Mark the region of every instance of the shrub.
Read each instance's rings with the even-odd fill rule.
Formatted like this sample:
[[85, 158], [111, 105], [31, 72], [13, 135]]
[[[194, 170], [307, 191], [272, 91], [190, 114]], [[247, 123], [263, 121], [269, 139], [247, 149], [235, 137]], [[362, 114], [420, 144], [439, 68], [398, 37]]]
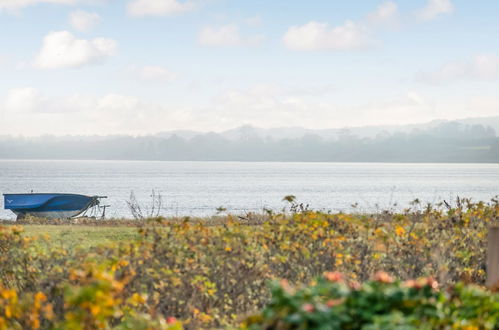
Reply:
[[[157, 218], [151, 221], [141, 221], [139, 239], [87, 248], [83, 248], [51, 242], [48, 237], [26, 237], [18, 226], [0, 226], [0, 289], [7, 295], [0, 303], [0, 321], [8, 327], [32, 328], [35, 318], [41, 328], [85, 325], [89, 327], [153, 328], [176, 326], [175, 319], [190, 329], [235, 326], [248, 314], [256, 313], [271, 300], [267, 282], [282, 279], [294, 285], [308, 283], [328, 270], [340, 272], [353, 281], [365, 282], [378, 270], [385, 270], [402, 280], [432, 276], [446, 288], [455, 288], [456, 283], [463, 282], [481, 285], [485, 282], [485, 239], [488, 227], [499, 219], [499, 200], [488, 203], [461, 200], [456, 207], [446, 209], [440, 206], [423, 207], [415, 203], [414, 208], [400, 213], [384, 212], [376, 214], [332, 214], [312, 211], [305, 207], [295, 207], [290, 214], [270, 214], [253, 221], [231, 217], [216, 217], [216, 222]], [[379, 324], [390, 322], [409, 323], [403, 311], [397, 311], [390, 320], [385, 314], [376, 319]], [[40, 309], [34, 312], [29, 308], [39, 305]], [[456, 301], [456, 305], [464, 301], [464, 296]]]
[[346, 282], [340, 273], [327, 273], [311, 285], [295, 289], [285, 281], [277, 282], [272, 285], [272, 299], [260, 314], [248, 318], [242, 327], [249, 329], [415, 329], [495, 329], [499, 321], [499, 295], [487, 292], [477, 287], [457, 284], [444, 291], [439, 290], [437, 282], [431, 278], [424, 278], [402, 282], [393, 280], [388, 274], [379, 271], [373, 280], [368, 281], [361, 285], [356, 282]]

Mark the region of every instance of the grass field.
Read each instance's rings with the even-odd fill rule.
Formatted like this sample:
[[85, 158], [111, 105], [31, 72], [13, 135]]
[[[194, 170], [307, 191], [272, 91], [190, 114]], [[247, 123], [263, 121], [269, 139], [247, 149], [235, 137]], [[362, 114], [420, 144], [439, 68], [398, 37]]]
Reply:
[[109, 227], [101, 226], [86, 226], [64, 225], [23, 225], [25, 236], [33, 236], [48, 235], [50, 242], [54, 245], [59, 245], [65, 247], [90, 247], [113, 242], [128, 241], [138, 238], [139, 235], [136, 227], [118, 226]]
[[[50, 245], [64, 247], [79, 247], [88, 248], [109, 243], [129, 242], [141, 237], [138, 231], [140, 227], [147, 227], [153, 224], [157, 223], [156, 219], [144, 219], [140, 220], [128, 219], [114, 219], [98, 220], [87, 218], [68, 220], [49, 220], [38, 218], [30, 218], [22, 222], [14, 222], [5, 220], [0, 221], [0, 225], [14, 226], [21, 226], [23, 229], [23, 235], [27, 237], [48, 236]], [[201, 218], [160, 218], [171, 225], [175, 224], [179, 224], [187, 221], [191, 224], [202, 224], [206, 226], [213, 226], [227, 224], [229, 220], [229, 216], [213, 216]], [[249, 225], [256, 225], [260, 224], [265, 220], [267, 216], [259, 214], [254, 214], [244, 219], [243, 223]]]

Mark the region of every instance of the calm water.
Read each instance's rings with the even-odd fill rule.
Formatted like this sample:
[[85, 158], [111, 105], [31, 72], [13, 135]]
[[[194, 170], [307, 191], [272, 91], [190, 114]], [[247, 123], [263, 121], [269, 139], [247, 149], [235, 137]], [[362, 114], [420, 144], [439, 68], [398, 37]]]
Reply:
[[[126, 204], [132, 190], [143, 206], [150, 205], [152, 188], [163, 195], [163, 215], [214, 215], [217, 207], [222, 206], [233, 212], [259, 211], [265, 208], [280, 209], [286, 205], [281, 199], [286, 195], [295, 195], [300, 202], [308, 203], [314, 208], [334, 211], [351, 210], [351, 205], [357, 202], [361, 210], [374, 210], [378, 208], [387, 208], [397, 202], [399, 207], [403, 207], [416, 198], [426, 202], [453, 199], [457, 196], [470, 197], [476, 200], [488, 200], [499, 193], [499, 164], [397, 164], [363, 163], [251, 163], [229, 162], [75, 161], [34, 161], [0, 160], [0, 193], [37, 192], [69, 192], [93, 195], [109, 195], [106, 203], [112, 205], [108, 212], [109, 217], [131, 216]], [[8, 211], [3, 210], [3, 197], [1, 202], [0, 219], [12, 219], [13, 215]]]

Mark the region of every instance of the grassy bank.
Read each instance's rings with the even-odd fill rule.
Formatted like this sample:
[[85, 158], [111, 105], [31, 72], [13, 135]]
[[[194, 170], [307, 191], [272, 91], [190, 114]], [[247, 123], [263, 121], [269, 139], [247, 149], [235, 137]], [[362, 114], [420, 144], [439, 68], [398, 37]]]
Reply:
[[[412, 208], [400, 213], [384, 212], [373, 214], [332, 214], [310, 211], [292, 205], [293, 212], [243, 218], [226, 216], [213, 219], [156, 219], [140, 222], [126, 221], [49, 225], [34, 222], [21, 226], [0, 226], [0, 316], [10, 327], [29, 328], [37, 325], [42, 328], [98, 328], [146, 328], [176, 327], [179, 319], [185, 327], [194, 329], [237, 326], [251, 314], [256, 314], [272, 300], [268, 286], [271, 281], [285, 279], [291, 286], [309, 283], [326, 272], [335, 271], [353, 283], [368, 281], [378, 271], [382, 270], [403, 281], [430, 275], [446, 291], [459, 282], [483, 285], [486, 277], [485, 260], [486, 236], [488, 227], [499, 222], [499, 202], [495, 200], [485, 203], [460, 200], [454, 206], [413, 204]], [[280, 324], [279, 320], [268, 318], [270, 323]], [[80, 245], [85, 249], [71, 248]]]
[[23, 225], [25, 237], [47, 236], [47, 240], [50, 245], [65, 247], [67, 248], [76, 246], [86, 248], [95, 247], [101, 244], [106, 244], [133, 241], [139, 239], [140, 236], [136, 227], [124, 226], [93, 226], [83, 225], [79, 226], [71, 225]]
[[225, 225], [232, 221], [239, 221], [241, 225], [256, 226], [260, 225], [270, 218], [268, 214], [248, 214], [244, 217], [221, 216], [199, 217], [178, 217], [143, 219], [103, 219], [85, 218], [57, 220], [50, 220], [41, 218], [29, 217], [19, 222], [4, 220], [0, 222], [0, 226], [21, 226], [23, 229], [23, 236], [43, 239], [37, 241], [46, 245], [65, 247], [73, 247], [88, 248], [115, 243], [117, 244], [139, 240], [141, 236], [139, 232], [139, 228], [150, 228], [158, 225], [163, 226], [166, 224], [171, 225], [178, 225], [186, 222], [191, 225], [200, 224], [204, 226], [218, 226]]

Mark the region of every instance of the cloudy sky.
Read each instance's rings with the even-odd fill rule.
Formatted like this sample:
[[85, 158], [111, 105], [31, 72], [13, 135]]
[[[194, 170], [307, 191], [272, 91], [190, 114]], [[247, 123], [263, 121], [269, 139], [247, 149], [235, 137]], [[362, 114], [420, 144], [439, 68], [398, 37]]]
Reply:
[[364, 125], [417, 123], [431, 120], [499, 115], [499, 2], [494, 0], [359, 0], [355, 1], [325, 0], [58, 0], [0, 0], [0, 135], [10, 134], [32, 136], [47, 134], [150, 134], [165, 130], [186, 129], [219, 131], [246, 124], [264, 127], [301, 126], [312, 128], [327, 128]]

